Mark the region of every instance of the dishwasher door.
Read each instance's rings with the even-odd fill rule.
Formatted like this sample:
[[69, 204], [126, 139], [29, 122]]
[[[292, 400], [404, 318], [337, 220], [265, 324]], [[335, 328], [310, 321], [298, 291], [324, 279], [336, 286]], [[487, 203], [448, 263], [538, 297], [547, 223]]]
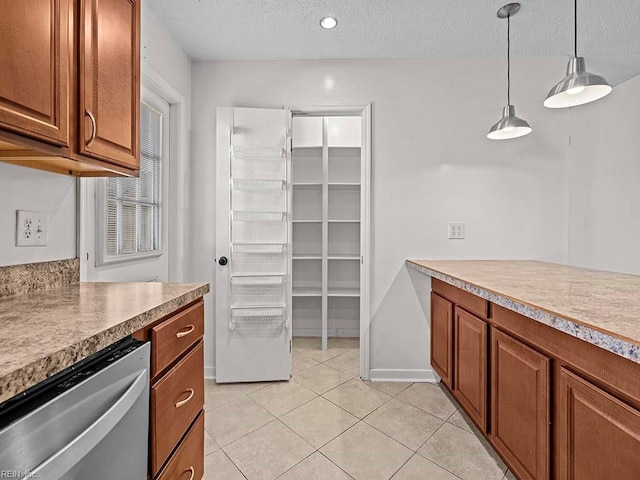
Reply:
[[0, 475], [9, 478], [36, 478], [40, 480], [141, 480], [147, 479], [147, 465], [149, 402], [149, 371], [150, 349], [149, 344], [130, 339], [118, 348], [111, 350], [88, 364], [65, 375], [42, 391], [26, 396], [0, 416]]

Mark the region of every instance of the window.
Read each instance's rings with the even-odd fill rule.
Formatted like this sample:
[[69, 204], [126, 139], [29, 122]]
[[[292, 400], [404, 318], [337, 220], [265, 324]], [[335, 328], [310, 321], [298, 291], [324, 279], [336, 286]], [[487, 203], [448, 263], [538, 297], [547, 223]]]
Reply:
[[163, 114], [143, 102], [141, 108], [141, 147], [140, 178], [108, 178], [106, 187], [106, 262], [123, 260], [128, 258], [161, 254], [162, 184], [162, 164]]

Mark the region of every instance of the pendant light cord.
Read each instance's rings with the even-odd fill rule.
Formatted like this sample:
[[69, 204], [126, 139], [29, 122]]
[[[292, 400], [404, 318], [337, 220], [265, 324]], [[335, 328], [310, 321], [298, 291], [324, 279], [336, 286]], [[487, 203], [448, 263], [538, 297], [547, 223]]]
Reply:
[[578, 27], [577, 14], [577, 0], [574, 0], [574, 57], [577, 57], [577, 31]]
[[508, 87], [507, 90], [507, 94], [508, 106], [510, 106], [510, 13], [507, 17], [507, 23], [508, 27], [507, 32], [508, 36], [507, 43], [507, 83]]

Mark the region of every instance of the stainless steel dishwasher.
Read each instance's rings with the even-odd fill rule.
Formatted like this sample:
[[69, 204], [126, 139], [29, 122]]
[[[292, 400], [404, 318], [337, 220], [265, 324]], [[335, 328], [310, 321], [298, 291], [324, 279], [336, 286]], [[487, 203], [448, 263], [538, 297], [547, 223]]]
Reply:
[[17, 398], [12, 399], [0, 405], [0, 478], [35, 478], [43, 480], [146, 480], [148, 457], [149, 381], [150, 344], [128, 338], [52, 378]]

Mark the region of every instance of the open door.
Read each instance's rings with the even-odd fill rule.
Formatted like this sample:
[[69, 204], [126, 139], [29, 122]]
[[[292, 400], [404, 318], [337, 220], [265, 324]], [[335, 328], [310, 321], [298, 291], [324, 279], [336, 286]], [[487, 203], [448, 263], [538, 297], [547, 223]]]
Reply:
[[290, 269], [288, 250], [291, 235], [288, 227], [290, 189], [289, 172], [290, 161], [289, 132], [290, 113], [286, 109], [224, 108], [217, 109], [216, 273], [216, 382], [246, 382], [280, 380], [288, 380], [291, 375], [291, 346]]

